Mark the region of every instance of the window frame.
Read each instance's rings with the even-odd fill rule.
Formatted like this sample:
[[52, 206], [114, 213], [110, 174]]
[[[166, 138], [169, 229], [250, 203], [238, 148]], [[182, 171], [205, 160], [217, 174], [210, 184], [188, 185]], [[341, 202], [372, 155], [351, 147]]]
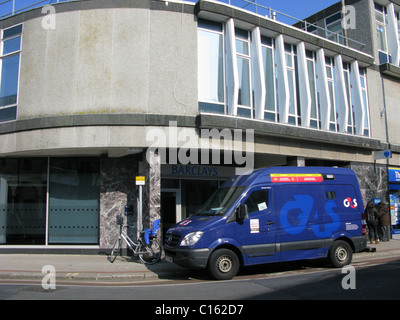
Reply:
[[[17, 80], [16, 99], [15, 103], [0, 105], [0, 112], [7, 109], [15, 108], [15, 117], [12, 119], [8, 119], [2, 120], [0, 117], [0, 123], [3, 122], [16, 120], [17, 114], [17, 108], [19, 96], [20, 73], [21, 61], [22, 43], [23, 43], [22, 39], [23, 35], [23, 24], [17, 24], [10, 27], [5, 28], [0, 30], [0, 89], [1, 89], [3, 81], [6, 81], [3, 78], [3, 60], [18, 55], [18, 63]], [[3, 54], [4, 47], [4, 43], [7, 41], [12, 40], [17, 38], [20, 38], [19, 49]], [[10, 36], [6, 36], [4, 35], [6, 31], [15, 28], [17, 28], [20, 27], [20, 31]]]
[[[248, 49], [248, 53], [240, 52], [238, 50], [238, 46], [236, 45], [236, 61], [238, 68], [239, 82], [237, 108], [237, 116], [247, 118], [254, 119], [254, 105], [253, 101], [254, 97], [253, 93], [252, 74], [252, 59], [251, 36], [249, 31], [236, 27], [235, 28], [235, 42], [236, 44], [241, 41], [247, 44]], [[248, 69], [249, 105], [245, 105], [241, 104], [241, 96], [240, 92], [242, 84], [240, 77], [239, 64], [239, 59], [249, 62], [247, 63]], [[249, 116], [245, 113], [250, 112]], [[246, 32], [247, 36], [243, 36]], [[242, 114], [239, 113], [242, 112]]]
[[[222, 41], [222, 50], [221, 54], [222, 58], [222, 88], [223, 92], [222, 94], [223, 98], [223, 102], [216, 101], [207, 99], [198, 99], [199, 107], [199, 113], [206, 112], [221, 114], [227, 114], [226, 97], [226, 62], [225, 49], [226, 51], [225, 44], [225, 27], [223, 23], [213, 22], [215, 21], [204, 19], [199, 19], [197, 29], [197, 34], [200, 31], [212, 33], [217, 34], [221, 37]], [[212, 24], [218, 24], [221, 28], [220, 32], [214, 28], [209, 27], [208, 29], [206, 26], [207, 23]], [[219, 108], [224, 112], [219, 112], [215, 110], [214, 111], [215, 107]], [[198, 78], [198, 92], [200, 87], [200, 82]], [[203, 22], [204, 24], [203, 26], [199, 22]], [[199, 51], [200, 46], [198, 46]]]

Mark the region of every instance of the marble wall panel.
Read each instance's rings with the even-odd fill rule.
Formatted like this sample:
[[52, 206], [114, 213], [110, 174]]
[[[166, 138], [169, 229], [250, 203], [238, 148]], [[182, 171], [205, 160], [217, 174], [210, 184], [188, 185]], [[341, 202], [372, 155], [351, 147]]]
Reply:
[[[138, 196], [137, 188], [135, 184], [135, 176], [138, 175], [138, 164], [139, 160], [137, 156], [129, 156], [121, 158], [109, 158], [105, 157], [101, 159], [100, 204], [100, 248], [111, 248], [118, 236], [119, 228], [116, 222], [117, 215], [122, 214], [125, 222], [129, 226], [128, 231], [128, 235], [136, 240], [137, 216], [137, 210], [136, 203]], [[133, 215], [125, 217], [125, 205], [133, 205]]]
[[358, 178], [362, 195], [363, 195], [364, 207], [371, 198], [377, 198], [386, 199], [388, 190], [388, 179], [387, 170], [386, 166], [376, 164], [376, 165], [364, 163], [352, 163], [351, 167], [355, 172]]

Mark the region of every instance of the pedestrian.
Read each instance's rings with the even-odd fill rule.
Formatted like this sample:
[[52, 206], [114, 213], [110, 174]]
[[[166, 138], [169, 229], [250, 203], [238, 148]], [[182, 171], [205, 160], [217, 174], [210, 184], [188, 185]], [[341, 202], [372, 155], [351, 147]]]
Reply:
[[380, 207], [378, 214], [379, 224], [381, 229], [382, 239], [385, 242], [390, 240], [390, 221], [389, 208], [387, 204], [388, 203], [383, 202]]
[[369, 201], [366, 208], [365, 209], [366, 218], [368, 227], [370, 244], [372, 244], [374, 240], [376, 244], [379, 244], [378, 231], [378, 211], [375, 206], [373, 201]]

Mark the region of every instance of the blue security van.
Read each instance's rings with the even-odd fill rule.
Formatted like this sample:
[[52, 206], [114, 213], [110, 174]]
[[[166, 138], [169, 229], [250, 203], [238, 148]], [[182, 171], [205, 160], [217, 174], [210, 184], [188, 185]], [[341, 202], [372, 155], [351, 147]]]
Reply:
[[342, 267], [351, 263], [353, 252], [363, 251], [367, 245], [364, 207], [357, 178], [352, 169], [315, 167], [274, 167], [254, 170], [248, 174], [235, 176], [226, 182], [190, 217], [180, 222], [166, 232], [164, 247], [167, 261], [189, 268], [206, 268], [215, 279], [230, 279], [236, 275], [240, 267], [275, 262], [321, 258], [326, 257], [334, 267]]

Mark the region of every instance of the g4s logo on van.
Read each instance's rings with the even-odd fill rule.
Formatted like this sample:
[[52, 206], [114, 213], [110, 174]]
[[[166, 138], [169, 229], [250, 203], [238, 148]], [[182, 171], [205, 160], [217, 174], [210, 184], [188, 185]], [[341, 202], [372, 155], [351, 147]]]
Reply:
[[330, 222], [323, 224], [312, 224], [311, 229], [316, 236], [322, 238], [331, 236], [333, 232], [337, 231], [339, 229], [341, 221], [339, 216], [332, 210], [337, 207], [335, 201], [329, 201], [325, 203], [324, 212], [318, 212], [318, 210], [312, 211], [314, 200], [312, 196], [308, 195], [294, 195], [295, 200], [286, 202], [281, 209], [280, 215], [281, 225], [286, 232], [293, 235], [299, 234], [305, 230], [310, 219], [316, 220], [323, 219], [323, 215], [328, 215], [330, 218]]
[[344, 199], [343, 204], [346, 208], [350, 207], [354, 209], [355, 208], [358, 206], [357, 201], [357, 199], [352, 199], [349, 197], [348, 197]]

